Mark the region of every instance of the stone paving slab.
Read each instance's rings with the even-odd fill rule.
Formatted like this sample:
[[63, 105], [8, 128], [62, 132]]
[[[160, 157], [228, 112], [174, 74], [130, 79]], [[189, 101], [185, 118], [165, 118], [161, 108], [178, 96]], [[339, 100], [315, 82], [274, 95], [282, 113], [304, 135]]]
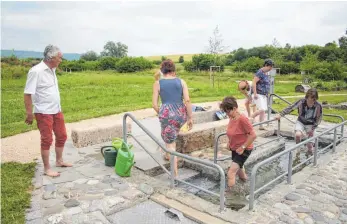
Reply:
[[[193, 177], [199, 175], [200, 172], [190, 169], [185, 168], [182, 168], [178, 169], [178, 179], [181, 180], [185, 180]], [[170, 181], [168, 174], [164, 173], [155, 177], [156, 179], [161, 180], [167, 182], [169, 179]]]
[[118, 224], [130, 223], [153, 224], [175, 224], [179, 223], [184, 224], [193, 224], [197, 223], [188, 219], [178, 212], [178, 216], [170, 218], [169, 214], [165, 213], [168, 209], [150, 200], [137, 205], [131, 208], [124, 210], [113, 215], [108, 217], [111, 223]]

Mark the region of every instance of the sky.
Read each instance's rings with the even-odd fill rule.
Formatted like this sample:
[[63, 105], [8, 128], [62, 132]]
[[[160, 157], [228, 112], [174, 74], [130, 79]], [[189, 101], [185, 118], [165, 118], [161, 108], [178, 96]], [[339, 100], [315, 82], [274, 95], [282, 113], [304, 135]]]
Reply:
[[90, 50], [100, 53], [107, 41], [122, 42], [128, 46], [128, 56], [141, 56], [202, 53], [206, 51], [208, 40], [212, 35], [214, 28], [218, 25], [220, 33], [223, 39], [223, 44], [230, 51], [241, 47], [246, 48], [271, 44], [275, 37], [283, 47], [287, 42], [294, 46], [313, 44], [322, 45], [335, 40], [345, 34], [347, 27], [347, 2], [301, 2], [237, 1], [190, 1], [186, 2], [178, 1], [135, 1], [74, 2], [3, 2], [1, 4], [1, 49], [29, 50], [42, 52], [46, 45], [51, 44], [57, 45], [65, 53], [84, 53]]

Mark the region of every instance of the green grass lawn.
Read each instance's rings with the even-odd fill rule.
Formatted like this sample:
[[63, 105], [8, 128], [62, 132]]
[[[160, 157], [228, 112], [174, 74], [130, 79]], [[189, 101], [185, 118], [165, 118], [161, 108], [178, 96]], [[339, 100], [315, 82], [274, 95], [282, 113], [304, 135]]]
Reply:
[[[62, 108], [65, 116], [66, 122], [73, 122], [85, 119], [115, 114], [123, 112], [151, 107], [152, 87], [154, 81], [153, 76], [155, 70], [150, 71], [127, 74], [116, 73], [112, 71], [96, 72], [86, 72], [67, 74], [58, 77], [61, 97]], [[252, 79], [252, 73], [232, 73], [230, 70], [220, 74], [215, 81], [215, 88], [210, 87], [209, 72], [203, 73], [188, 73], [181, 70], [177, 72], [181, 78], [185, 79], [190, 89], [190, 94], [193, 103], [211, 101], [221, 100], [228, 95], [233, 95], [239, 98], [242, 97], [237, 90], [237, 85], [236, 80], [248, 79]], [[35, 129], [36, 129], [36, 124], [29, 126], [24, 123], [25, 117], [25, 112], [23, 98], [23, 92], [26, 80], [24, 79], [19, 79], [15, 80], [2, 80], [1, 95], [2, 93], [1, 133], [1, 137], [9, 136]], [[275, 88], [275, 92], [281, 96], [290, 95], [302, 95], [302, 93], [295, 93], [294, 89], [297, 83], [276, 83]], [[296, 76], [278, 76], [277, 80], [290, 80], [301, 79]]]
[[35, 169], [35, 163], [30, 163], [24, 164], [9, 162], [11, 163], [7, 163], [1, 164], [1, 223], [6, 224], [25, 224], [25, 209], [29, 208], [30, 204], [32, 185], [32, 178], [34, 177]]

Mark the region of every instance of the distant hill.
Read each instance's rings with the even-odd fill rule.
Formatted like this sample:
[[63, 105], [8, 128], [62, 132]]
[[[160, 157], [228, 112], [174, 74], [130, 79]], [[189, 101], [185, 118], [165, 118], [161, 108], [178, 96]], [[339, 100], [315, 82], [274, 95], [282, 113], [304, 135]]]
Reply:
[[[43, 52], [30, 51], [26, 51], [14, 50], [15, 51], [9, 50], [1, 50], [1, 57], [7, 57], [12, 55], [13, 54], [18, 58], [22, 59], [25, 58], [43, 58]], [[63, 57], [67, 60], [79, 60], [79, 59], [81, 55], [76, 53], [63, 53]]]

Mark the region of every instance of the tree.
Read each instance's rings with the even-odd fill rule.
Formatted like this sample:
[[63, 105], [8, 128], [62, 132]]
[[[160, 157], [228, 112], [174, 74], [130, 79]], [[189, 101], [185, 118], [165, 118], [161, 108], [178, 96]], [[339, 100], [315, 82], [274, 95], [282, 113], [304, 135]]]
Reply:
[[346, 52], [347, 50], [347, 36], [343, 36], [338, 39], [339, 45], [340, 48], [345, 50]]
[[161, 57], [161, 61], [163, 61], [167, 60], [167, 57], [163, 56]]
[[119, 58], [126, 57], [128, 52], [128, 46], [119, 42], [115, 43], [111, 41], [108, 41], [104, 46], [104, 51], [101, 52], [101, 55], [102, 57], [107, 56]]
[[279, 42], [275, 37], [272, 42], [272, 46], [276, 48], [280, 48], [281, 46]]
[[318, 57], [318, 53], [314, 54], [310, 51], [308, 50], [306, 50], [306, 54], [303, 58], [300, 64], [300, 69], [303, 71], [307, 71], [308, 73], [312, 73], [317, 67], [319, 63]]
[[222, 35], [220, 34], [218, 26], [217, 25], [213, 32], [213, 36], [209, 38], [209, 45], [207, 51], [208, 53], [213, 54], [218, 54], [224, 52], [228, 47], [223, 45], [223, 42]]
[[98, 56], [96, 52], [92, 51], [89, 51], [81, 55], [80, 59], [82, 59], [86, 61], [96, 61], [98, 58]]
[[184, 62], [184, 58], [185, 57], [181, 56], [179, 58], [179, 63], [183, 63]]
[[247, 50], [243, 49], [244, 48], [239, 48], [233, 56], [234, 61], [241, 61], [247, 58]]

